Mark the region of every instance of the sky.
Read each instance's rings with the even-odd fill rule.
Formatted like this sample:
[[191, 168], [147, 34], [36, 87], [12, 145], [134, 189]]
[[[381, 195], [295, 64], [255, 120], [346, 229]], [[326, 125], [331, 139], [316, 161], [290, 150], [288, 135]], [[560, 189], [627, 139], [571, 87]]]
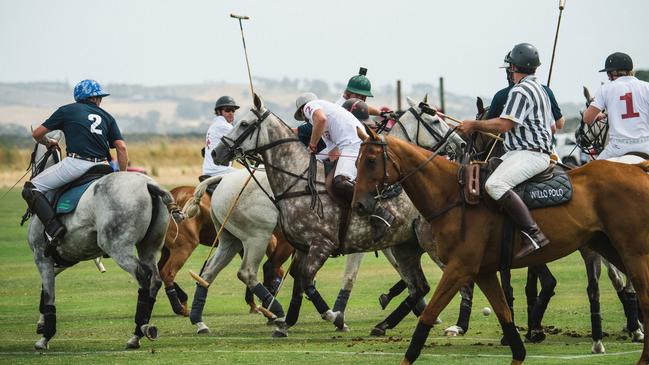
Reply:
[[[76, 0], [0, 0], [0, 82], [63, 81], [73, 84], [84, 78], [93, 78], [102, 83], [120, 83], [153, 85], [190, 84], [221, 81], [244, 84], [248, 81], [239, 23], [228, 15], [232, 13], [250, 16], [243, 24], [252, 76], [279, 79], [284, 77], [314, 79], [344, 83], [362, 66], [369, 69], [368, 76], [375, 87], [402, 81], [405, 90], [413, 83], [437, 84], [440, 76], [444, 77], [446, 91], [462, 95], [490, 97], [505, 84], [504, 71], [499, 68], [506, 53], [517, 43], [532, 42], [539, 50], [542, 64], [537, 73], [543, 83], [547, 82], [559, 10], [559, 0], [419, 1], [374, 1], [220, 0], [116, 0], [91, 2]], [[620, 51], [631, 54], [636, 69], [649, 69], [649, 0], [565, 0], [551, 84], [559, 102], [583, 102], [582, 84], [595, 91], [606, 78], [604, 73], [597, 73], [610, 53]]]

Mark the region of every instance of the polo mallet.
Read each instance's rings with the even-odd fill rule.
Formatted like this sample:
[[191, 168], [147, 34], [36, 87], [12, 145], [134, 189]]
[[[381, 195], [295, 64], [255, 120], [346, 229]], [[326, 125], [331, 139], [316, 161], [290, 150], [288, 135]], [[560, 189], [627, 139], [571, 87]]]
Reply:
[[[456, 123], [461, 125], [462, 121], [458, 119], [440, 112], [435, 109], [435, 108], [425, 105], [420, 104], [419, 107], [423, 110], [432, 115], [437, 115], [445, 119], [448, 119]], [[480, 133], [500, 141], [503, 141], [503, 138], [501, 137], [488, 132], [478, 131]]]
[[101, 257], [98, 257], [94, 259], [94, 262], [96, 266], [100, 273], [105, 273], [106, 271], [106, 269], [101, 261]]
[[559, 32], [562, 15], [562, 11], [564, 10], [565, 6], [565, 0], [560, 0], [559, 3], [559, 14], [557, 26], [555, 36], [552, 54], [547, 84], [549, 88], [550, 84], [555, 56], [556, 47], [558, 39]]
[[231, 13], [230, 16], [232, 18], [238, 19], [239, 22], [243, 45], [247, 68], [251, 93], [251, 97], [254, 97], [254, 91], [253, 87], [251, 74], [248, 57], [246, 44], [242, 24], [242, 20], [247, 20], [251, 19], [247, 16], [242, 15], [238, 15]]
[[243, 192], [248, 184], [252, 178], [252, 174], [250, 174], [237, 196], [234, 200], [230, 206], [222, 223], [213, 242], [201, 269], [200, 274], [196, 274], [194, 271], [190, 270], [189, 271], [190, 276], [202, 286], [205, 288], [209, 288], [210, 284], [200, 276], [203, 272], [212, 253], [217, 243], [232, 212], [234, 208], [237, 204]]

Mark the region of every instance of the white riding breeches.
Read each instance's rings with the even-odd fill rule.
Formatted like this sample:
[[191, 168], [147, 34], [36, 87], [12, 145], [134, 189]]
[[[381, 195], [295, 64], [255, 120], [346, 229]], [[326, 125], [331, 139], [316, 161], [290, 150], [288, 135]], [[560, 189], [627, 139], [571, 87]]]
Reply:
[[550, 156], [541, 152], [522, 150], [516, 150], [505, 153], [501, 158], [503, 161], [496, 169], [487, 180], [485, 184], [485, 189], [489, 195], [495, 200], [499, 199], [509, 190], [547, 169], [550, 163]]
[[356, 144], [354, 145], [350, 145], [339, 147], [340, 153], [336, 167], [334, 177], [341, 175], [347, 176], [350, 180], [354, 181], [356, 177], [357, 173], [356, 162], [360, 149], [360, 144]]
[[630, 162], [620, 161], [615, 158], [620, 158], [630, 152], [640, 152], [649, 154], [649, 142], [644, 137], [636, 140], [631, 140], [627, 139], [623, 140], [619, 140], [611, 139], [609, 142], [597, 158], [599, 160], [608, 160], [625, 163], [638, 163], [644, 161], [642, 158], [638, 157], [630, 160]]
[[82, 176], [88, 169], [97, 164], [103, 164], [103, 162], [98, 163], [74, 158], [66, 157], [60, 162], [46, 169], [31, 180], [31, 182], [39, 192], [45, 193], [58, 188]]

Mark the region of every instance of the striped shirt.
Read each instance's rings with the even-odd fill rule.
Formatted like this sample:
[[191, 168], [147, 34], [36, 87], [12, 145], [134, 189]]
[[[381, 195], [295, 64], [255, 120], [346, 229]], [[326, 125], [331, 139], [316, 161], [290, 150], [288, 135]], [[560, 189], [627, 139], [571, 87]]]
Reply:
[[548, 153], [552, 152], [552, 137], [551, 126], [554, 121], [551, 108], [551, 104], [547, 93], [534, 75], [529, 75], [524, 78], [510, 90], [506, 104], [500, 117], [515, 122], [514, 127], [506, 133], [504, 146], [507, 151], [518, 150], [538, 150]]

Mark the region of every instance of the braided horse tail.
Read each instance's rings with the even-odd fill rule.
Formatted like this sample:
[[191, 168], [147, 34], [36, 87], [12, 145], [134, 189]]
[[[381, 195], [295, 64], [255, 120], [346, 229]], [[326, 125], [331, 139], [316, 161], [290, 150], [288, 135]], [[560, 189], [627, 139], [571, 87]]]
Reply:
[[187, 200], [187, 201], [183, 208], [183, 212], [187, 218], [193, 218], [199, 213], [200, 209], [200, 201], [202, 197], [205, 193], [208, 186], [215, 183], [219, 183], [223, 177], [223, 175], [218, 175], [209, 178], [205, 180], [198, 184], [194, 191], [193, 197]]

